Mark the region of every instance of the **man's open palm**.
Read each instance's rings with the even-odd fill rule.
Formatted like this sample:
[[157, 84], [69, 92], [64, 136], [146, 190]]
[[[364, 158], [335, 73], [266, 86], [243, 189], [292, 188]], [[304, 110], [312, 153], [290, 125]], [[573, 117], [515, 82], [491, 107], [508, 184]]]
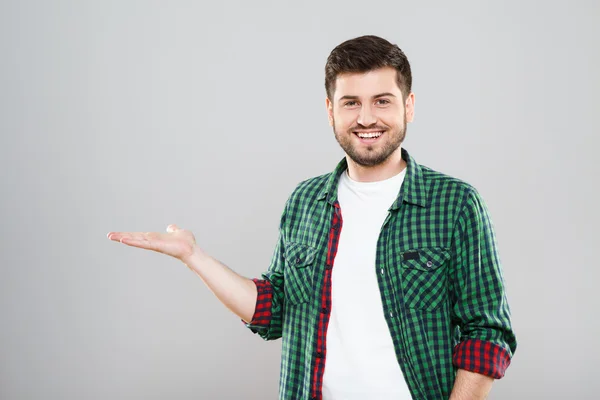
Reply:
[[106, 236], [111, 240], [120, 242], [129, 246], [152, 250], [158, 252], [169, 255], [183, 261], [186, 258], [192, 255], [196, 242], [192, 232], [178, 228], [176, 225], [169, 225], [167, 228], [167, 233], [149, 232], [111, 232]]

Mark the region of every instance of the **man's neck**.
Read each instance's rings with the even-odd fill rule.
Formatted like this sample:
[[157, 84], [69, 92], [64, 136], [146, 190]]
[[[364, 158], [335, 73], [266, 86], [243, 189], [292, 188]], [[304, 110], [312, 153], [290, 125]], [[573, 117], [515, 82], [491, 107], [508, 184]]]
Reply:
[[348, 166], [348, 173], [351, 179], [360, 182], [374, 182], [386, 180], [400, 173], [407, 165], [401, 156], [401, 148], [399, 147], [395, 152], [390, 155], [390, 157], [382, 163], [375, 166], [363, 166], [356, 163], [346, 155]]

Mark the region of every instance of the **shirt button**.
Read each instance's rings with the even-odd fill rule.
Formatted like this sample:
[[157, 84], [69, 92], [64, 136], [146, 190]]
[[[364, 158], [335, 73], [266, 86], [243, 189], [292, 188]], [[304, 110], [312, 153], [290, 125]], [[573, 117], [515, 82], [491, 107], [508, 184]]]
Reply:
[[389, 314], [392, 319], [394, 317], [394, 313], [392, 312], [389, 313]]
[[323, 307], [321, 310], [322, 313], [325, 314], [328, 312], [328, 308], [327, 307]]
[[296, 258], [295, 262], [296, 260], [296, 264], [300, 264], [301, 263], [301, 259], [300, 258]]
[[384, 275], [384, 270], [382, 267], [381, 270], [380, 269], [382, 275]]
[[433, 266], [433, 262], [430, 260], [428, 261], [427, 262], [427, 267], [430, 268]]

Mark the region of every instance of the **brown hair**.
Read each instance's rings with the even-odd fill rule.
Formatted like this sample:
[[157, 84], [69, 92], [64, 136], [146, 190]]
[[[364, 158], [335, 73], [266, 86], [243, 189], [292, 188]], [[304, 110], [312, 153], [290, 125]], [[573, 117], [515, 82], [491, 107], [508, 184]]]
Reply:
[[356, 73], [367, 72], [378, 68], [389, 67], [395, 68], [397, 72], [397, 83], [405, 100], [411, 91], [412, 81], [411, 71], [409, 62], [403, 51], [396, 45], [382, 38], [371, 35], [367, 35], [348, 40], [340, 44], [332, 50], [327, 60], [325, 68], [325, 88], [329, 99], [333, 100], [332, 96], [335, 89], [336, 80], [338, 75], [344, 73]]

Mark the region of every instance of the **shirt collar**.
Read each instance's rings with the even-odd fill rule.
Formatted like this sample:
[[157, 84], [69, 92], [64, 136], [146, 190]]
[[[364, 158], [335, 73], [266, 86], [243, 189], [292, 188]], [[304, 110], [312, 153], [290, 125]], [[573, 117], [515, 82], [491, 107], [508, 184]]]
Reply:
[[[409, 154], [403, 147], [400, 154], [407, 164], [407, 169], [405, 177], [397, 198], [390, 208], [392, 210], [398, 209], [403, 201], [407, 203], [417, 205], [423, 207], [427, 207], [429, 203], [428, 195], [426, 190], [422, 168]], [[340, 175], [346, 171], [347, 167], [347, 161], [345, 156], [337, 165], [333, 172], [329, 176], [324, 186], [319, 193], [318, 200], [324, 200], [333, 205], [337, 200], [337, 192]]]

